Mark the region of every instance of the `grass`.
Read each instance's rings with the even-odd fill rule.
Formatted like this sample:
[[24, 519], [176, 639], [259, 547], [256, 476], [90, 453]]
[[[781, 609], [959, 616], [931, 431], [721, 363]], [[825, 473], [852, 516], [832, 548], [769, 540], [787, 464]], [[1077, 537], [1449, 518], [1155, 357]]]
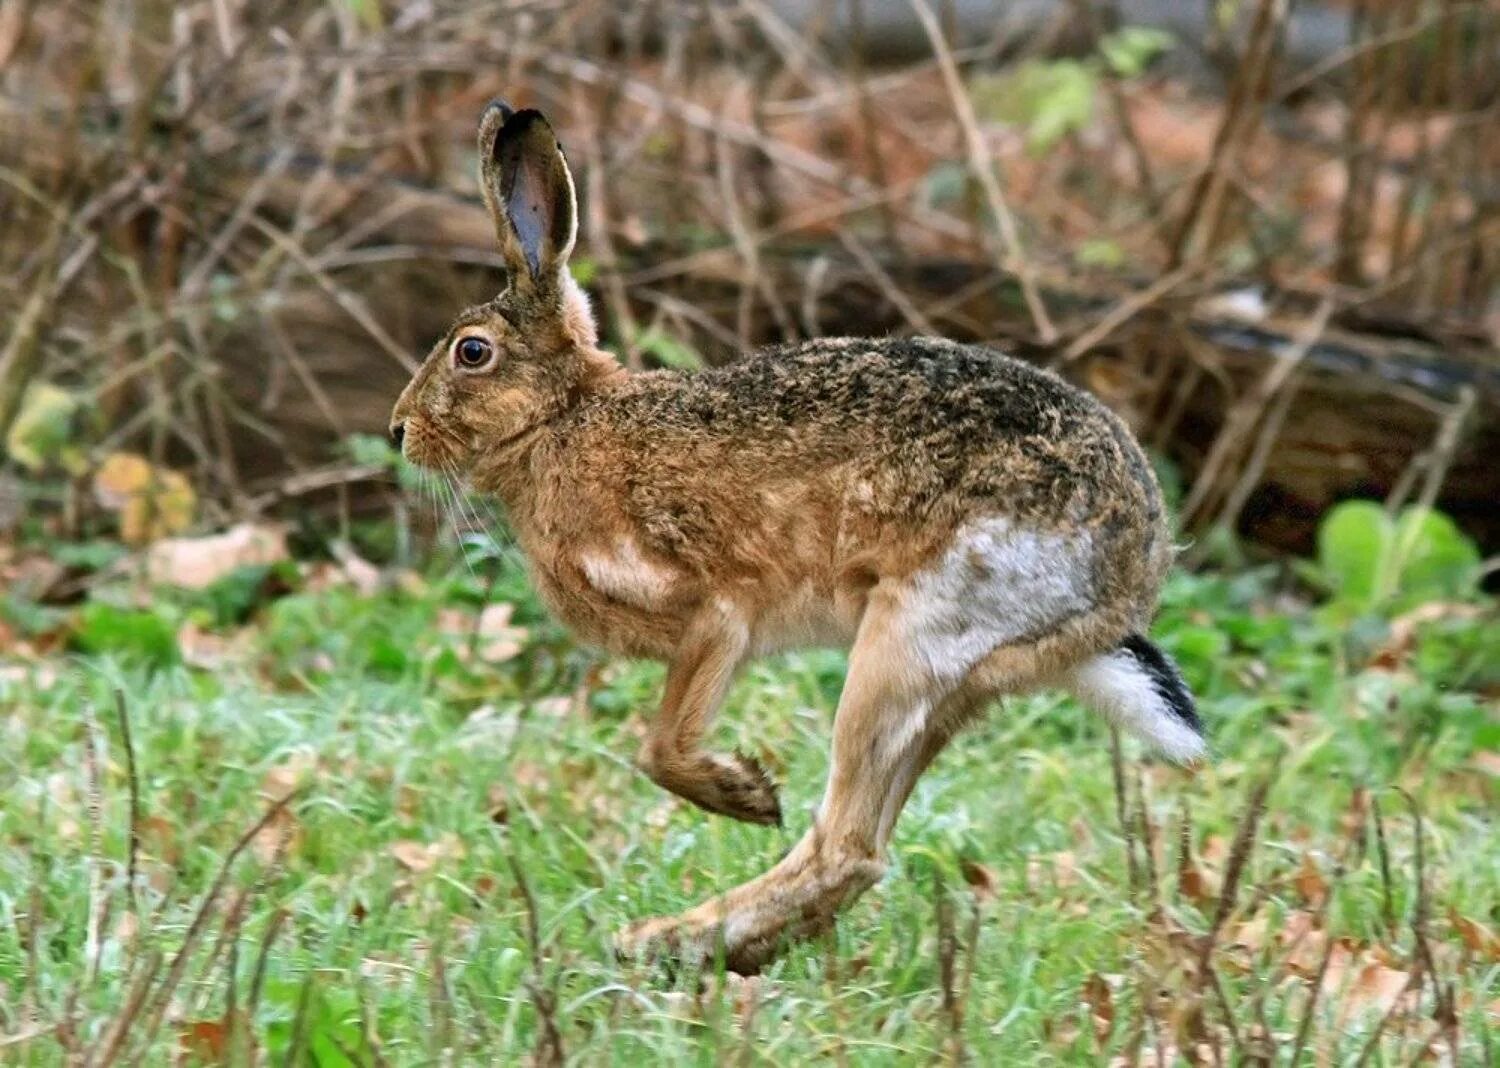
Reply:
[[[797, 947], [755, 981], [617, 963], [610, 933], [632, 918], [679, 910], [761, 871], [795, 840], [820, 793], [843, 658], [809, 652], [754, 666], [739, 683], [716, 735], [761, 755], [783, 784], [786, 831], [747, 827], [700, 813], [660, 792], [631, 766], [662, 670], [580, 652], [539, 612], [514, 566], [493, 576], [458, 567], [367, 597], [346, 586], [300, 589], [267, 602], [263, 572], [206, 595], [135, 596], [125, 579], [101, 585], [84, 611], [7, 604], [12, 627], [92, 650], [7, 661], [0, 699], [0, 1063], [64, 1064], [119, 1037], [116, 1062], [494, 1063], [527, 1057], [592, 1064], [895, 1063], [966, 1057], [989, 1064], [1290, 1062], [1299, 1030], [1318, 1063], [1408, 1064], [1425, 1048], [1469, 1065], [1494, 1057], [1500, 982], [1494, 931], [1499, 887], [1495, 617], [1439, 607], [1422, 622], [1347, 624], [1277, 593], [1274, 576], [1174, 577], [1156, 631], [1198, 690], [1217, 759], [1193, 776], [1128, 757], [1117, 783], [1107, 730], [1059, 696], [1011, 701], [958, 741], [920, 785], [897, 831], [891, 871], [825, 942]], [[227, 652], [181, 634], [186, 621], [212, 636], [240, 635]], [[486, 595], [517, 607], [510, 623], [475, 613]], [[1212, 976], [1198, 965], [1221, 902], [1227, 910], [1209, 949]], [[269, 823], [226, 865], [237, 839], [269, 813]], [[132, 753], [140, 813], [130, 817]], [[1247, 800], [1268, 783], [1263, 817]], [[138, 876], [127, 885], [134, 830]]]

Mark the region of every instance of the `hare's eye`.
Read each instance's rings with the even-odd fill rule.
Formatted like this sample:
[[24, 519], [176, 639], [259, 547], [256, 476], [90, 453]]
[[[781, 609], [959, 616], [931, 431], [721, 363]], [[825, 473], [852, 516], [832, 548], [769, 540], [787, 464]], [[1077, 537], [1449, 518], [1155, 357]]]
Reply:
[[460, 339], [455, 346], [454, 352], [456, 361], [459, 366], [470, 369], [477, 369], [486, 365], [491, 359], [493, 351], [491, 345], [481, 338], [471, 336]]

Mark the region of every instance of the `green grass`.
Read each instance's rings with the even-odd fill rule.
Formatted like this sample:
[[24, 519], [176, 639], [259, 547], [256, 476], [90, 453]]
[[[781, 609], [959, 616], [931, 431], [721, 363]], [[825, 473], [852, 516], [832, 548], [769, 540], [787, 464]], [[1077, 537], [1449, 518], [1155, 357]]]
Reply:
[[[1334, 1064], [1354, 1063], [1379, 1027], [1371, 1064], [1409, 1063], [1423, 1044], [1458, 1036], [1457, 1064], [1494, 1056], [1500, 964], [1482, 936], [1500, 921], [1496, 683], [1500, 644], [1494, 618], [1453, 611], [1418, 625], [1410, 641], [1370, 660], [1393, 636], [1385, 623], [1346, 624], [1277, 594], [1268, 575], [1174, 578], [1156, 632], [1198, 691], [1217, 759], [1193, 776], [1126, 758], [1130, 822], [1150, 825], [1160, 905], [1153, 902], [1136, 833], [1141, 887], [1131, 888], [1106, 730], [1069, 702], [1049, 694], [1007, 703], [954, 744], [920, 785], [897, 831], [890, 873], [824, 942], [795, 948], [753, 983], [617, 963], [609, 937], [629, 919], [680, 910], [765, 869], [795, 840], [820, 794], [843, 657], [809, 652], [754, 666], [738, 684], [716, 738], [761, 754], [783, 784], [786, 831], [741, 826], [677, 803], [634, 770], [631, 762], [662, 677], [659, 666], [594, 659], [539, 614], [517, 570], [503, 570], [492, 589], [528, 631], [521, 654], [496, 665], [475, 661], [462, 627], [490, 583], [464, 569], [373, 597], [305, 589], [266, 603], [259, 578], [209, 597], [157, 596], [146, 612], [173, 633], [187, 619], [227, 634], [246, 618], [241, 659], [210, 671], [191, 666], [126, 608], [128, 588], [100, 589], [86, 612], [9, 604], [5, 614], [22, 633], [61, 633], [77, 652], [8, 660], [0, 689], [0, 1063], [60, 1064], [128, 1016], [120, 1063], [209, 1056], [220, 1041], [281, 1064], [292, 1046], [303, 1063], [499, 1063], [530, 1055], [548, 1002], [569, 1062], [592, 1064], [802, 1063], [815, 1058], [893, 1065], [966, 1053], [983, 1064], [1154, 1063], [1155, 1048], [1217, 1045], [1231, 1062], [1268, 1043], [1286, 1064], [1324, 946], [1337, 945], [1307, 1044]], [[1211, 956], [1224, 1001], [1195, 977], [1197, 938], [1210, 928], [1216, 903], [1192, 882], [1201, 873], [1216, 895], [1255, 784], [1271, 776], [1270, 793], [1230, 916]], [[1381, 1025], [1380, 987], [1412, 972], [1418, 902], [1415, 824], [1407, 794], [1422, 813], [1427, 945], [1437, 971]], [[234, 842], [294, 783], [303, 790], [233, 865], [197, 936], [189, 928]], [[126, 888], [131, 794], [115, 694], [123, 693], [139, 774], [137, 921]], [[151, 1036], [152, 1003], [132, 1015], [127, 994], [136, 985], [160, 998], [161, 1026]], [[90, 739], [98, 746], [99, 818], [90, 817]], [[1446, 1031], [1433, 1019], [1437, 990], [1451, 991], [1454, 1017]], [[1183, 826], [1194, 855], [1184, 884], [1178, 855]], [[1370, 800], [1378, 804], [1389, 878], [1384, 877]], [[1311, 915], [1315, 933], [1297, 943], [1286, 935]], [[527, 901], [533, 896], [540, 944], [529, 942]], [[173, 958], [187, 942], [180, 981], [170, 982]]]

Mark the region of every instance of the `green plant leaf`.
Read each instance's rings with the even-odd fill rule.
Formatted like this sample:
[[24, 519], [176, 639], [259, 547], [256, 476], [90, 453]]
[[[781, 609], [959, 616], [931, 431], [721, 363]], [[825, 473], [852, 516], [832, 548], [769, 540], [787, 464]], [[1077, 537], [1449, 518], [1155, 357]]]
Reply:
[[1175, 45], [1177, 39], [1169, 31], [1143, 26], [1126, 26], [1102, 38], [1099, 43], [1099, 50], [1112, 72], [1120, 78], [1135, 77], [1144, 71], [1152, 61]]
[[635, 339], [635, 345], [644, 353], [648, 354], [665, 367], [676, 369], [697, 369], [703, 366], [702, 359], [696, 351], [683, 342], [659, 330], [648, 329], [639, 333]]
[[1026, 127], [1028, 148], [1037, 153], [1044, 152], [1067, 134], [1083, 128], [1092, 120], [1099, 72], [1093, 64], [1075, 59], [1062, 59], [1051, 61], [1034, 60], [1019, 65], [1014, 71], [1000, 77], [977, 82], [975, 86], [976, 105], [986, 118]]
[[1391, 547], [1392, 556], [1391, 569], [1396, 572], [1394, 583], [1403, 602], [1410, 603], [1460, 597], [1472, 592], [1481, 558], [1478, 547], [1462, 533], [1450, 517], [1433, 509], [1412, 506], [1403, 511], [1396, 525]]
[[1338, 599], [1360, 608], [1370, 607], [1385, 596], [1383, 573], [1393, 536], [1393, 525], [1378, 502], [1352, 499], [1335, 506], [1320, 523], [1317, 535], [1319, 565]]
[[177, 662], [179, 654], [174, 628], [160, 616], [152, 612], [119, 608], [108, 603], [94, 602], [82, 608], [73, 641], [84, 652], [99, 654], [109, 653], [144, 661], [154, 667], [168, 666]]
[[1116, 242], [1107, 238], [1096, 238], [1084, 241], [1079, 245], [1075, 254], [1075, 258], [1080, 266], [1115, 269], [1125, 265], [1126, 255], [1124, 249]]
[[5, 443], [6, 450], [12, 459], [34, 473], [65, 459], [74, 432], [74, 416], [82, 404], [76, 396], [63, 388], [44, 382], [33, 382], [24, 393], [19, 410], [8, 432]]

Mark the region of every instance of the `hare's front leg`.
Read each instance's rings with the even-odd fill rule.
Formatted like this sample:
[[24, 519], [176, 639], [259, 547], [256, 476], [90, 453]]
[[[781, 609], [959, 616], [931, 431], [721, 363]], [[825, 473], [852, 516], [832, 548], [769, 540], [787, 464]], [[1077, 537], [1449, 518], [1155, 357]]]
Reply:
[[875, 883], [883, 872], [885, 849], [898, 814], [915, 782], [966, 715], [971, 702], [928, 675], [912, 661], [890, 609], [873, 597], [850, 657], [849, 673], [835, 718], [831, 768], [825, 794], [812, 828], [782, 861], [765, 874], [681, 915], [642, 921], [626, 929], [617, 939], [621, 952], [635, 957], [661, 953], [691, 962], [711, 962], [722, 947], [726, 964], [737, 972], [754, 972], [775, 955], [783, 941], [811, 936], [830, 926], [837, 911]]
[[701, 748], [702, 738], [724, 698], [749, 644], [747, 623], [730, 608], [718, 605], [705, 611], [689, 627], [669, 667], [662, 706], [641, 749], [639, 761], [652, 781], [708, 811], [759, 824], [780, 824], [781, 810], [775, 786], [755, 759], [740, 753], [729, 755], [706, 752]]

